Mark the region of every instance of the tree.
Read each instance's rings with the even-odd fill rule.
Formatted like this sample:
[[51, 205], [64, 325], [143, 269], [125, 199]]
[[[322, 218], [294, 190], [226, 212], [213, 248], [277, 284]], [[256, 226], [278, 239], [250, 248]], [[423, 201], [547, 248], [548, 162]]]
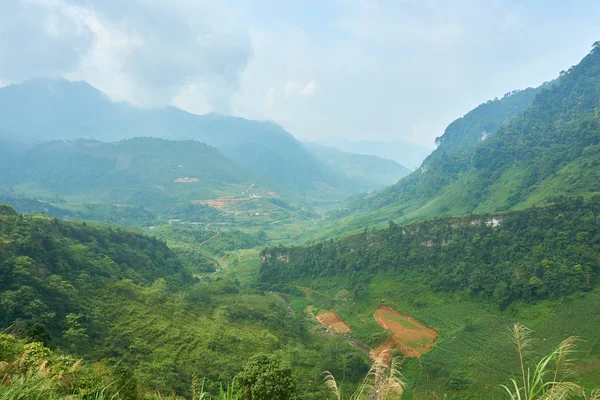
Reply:
[[245, 400], [291, 400], [296, 399], [296, 383], [292, 375], [292, 370], [288, 363], [283, 362], [278, 356], [259, 353], [250, 358], [246, 364], [242, 372], [237, 375], [236, 380]]
[[67, 329], [63, 333], [63, 337], [68, 344], [71, 350], [75, 352], [85, 346], [88, 336], [86, 330], [86, 328], [81, 325], [80, 320], [83, 316], [79, 314], [70, 313], [66, 315], [66, 325]]
[[29, 320], [23, 320], [19, 319], [12, 323], [12, 325], [7, 328], [6, 332], [18, 338], [24, 339], [28, 342], [40, 342], [45, 345], [46, 345], [50, 342], [51, 338], [49, 333], [46, 329], [41, 323]]

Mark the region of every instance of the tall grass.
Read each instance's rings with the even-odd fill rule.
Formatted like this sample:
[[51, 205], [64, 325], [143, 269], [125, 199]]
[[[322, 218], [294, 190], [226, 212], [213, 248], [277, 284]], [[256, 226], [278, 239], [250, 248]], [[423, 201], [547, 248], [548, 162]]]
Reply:
[[370, 369], [359, 386], [349, 397], [345, 397], [342, 389], [338, 384], [334, 376], [328, 371], [324, 371], [325, 379], [325, 383], [327, 387], [333, 395], [335, 400], [361, 400], [365, 399], [374, 400], [396, 400], [401, 398], [406, 382], [400, 371], [398, 363], [399, 358], [393, 358], [388, 362], [389, 355], [387, 351], [383, 351], [373, 363]]
[[520, 323], [516, 323], [511, 330], [511, 336], [516, 348], [519, 359], [520, 371], [520, 377], [511, 379], [509, 385], [501, 385], [511, 400], [564, 400], [575, 399], [600, 400], [600, 389], [588, 391], [572, 381], [576, 375], [576, 347], [578, 339], [574, 337], [569, 337], [563, 340], [554, 351], [542, 358], [536, 363], [529, 360], [529, 353], [532, 341], [531, 335], [532, 331]]
[[194, 375], [192, 378], [192, 396], [191, 400], [241, 400], [242, 396], [241, 392], [236, 392], [235, 387], [235, 379], [224, 389], [222, 385], [220, 387], [219, 394], [215, 397], [211, 397], [209, 393], [205, 391], [204, 387], [205, 385], [205, 380], [203, 379], [201, 384], [199, 385], [197, 377]]

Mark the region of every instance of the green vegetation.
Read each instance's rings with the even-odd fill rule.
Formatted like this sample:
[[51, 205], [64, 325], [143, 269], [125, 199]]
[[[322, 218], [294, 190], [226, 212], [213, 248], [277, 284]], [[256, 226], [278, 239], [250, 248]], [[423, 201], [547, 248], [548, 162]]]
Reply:
[[384, 400], [399, 399], [402, 395], [406, 384], [404, 378], [400, 372], [399, 362], [399, 358], [393, 358], [389, 363], [384, 361], [385, 352], [375, 360], [371, 368], [367, 373], [363, 381], [355, 391], [346, 397], [343, 387], [339, 387], [335, 377], [328, 371], [325, 372], [327, 386], [329, 387], [336, 400], [362, 400], [366, 399], [377, 400]]
[[[241, 170], [237, 174], [240, 178], [250, 173], [265, 180], [261, 184], [293, 193], [301, 198], [319, 192], [316, 185], [323, 184], [340, 188], [349, 183], [343, 176], [331, 172], [311, 154], [289, 133], [273, 122], [259, 121], [213, 114], [195, 115], [173, 107], [158, 109], [141, 109], [122, 102], [112, 102], [108, 96], [84, 82], [71, 82], [61, 78], [34, 78], [20, 84], [15, 84], [0, 88], [0, 139], [16, 137], [29, 144], [58, 140], [76, 140], [82, 138], [94, 138], [103, 142], [109, 142], [141, 136], [170, 139], [191, 139], [215, 147], [211, 150], [221, 157], [213, 156], [215, 163], [206, 163], [207, 169], [193, 171], [197, 174], [219, 177], [219, 168], [228, 167], [235, 163]], [[70, 167], [85, 165], [85, 161], [72, 154], [68, 162]], [[199, 162], [207, 162], [211, 156], [199, 149], [199, 155], [204, 153]], [[177, 160], [175, 164], [190, 168], [192, 163]], [[78, 171], [70, 169], [62, 169], [64, 179], [70, 171], [76, 175]], [[187, 150], [181, 149], [183, 154], [194, 151], [194, 146]], [[90, 172], [86, 171], [89, 178], [98, 178]], [[121, 165], [128, 162], [126, 158], [121, 160]]]
[[[588, 389], [600, 386], [599, 364], [600, 352], [597, 332], [600, 327], [597, 304], [600, 300], [600, 291], [598, 287], [587, 293], [580, 292], [557, 299], [540, 300], [535, 303], [524, 301], [515, 302], [502, 311], [494, 304], [488, 304], [461, 292], [453, 294], [433, 291], [425, 285], [406, 281], [393, 272], [381, 272], [374, 276], [357, 297], [349, 296], [349, 282], [343, 276], [301, 280], [298, 285], [309, 285], [308, 303], [319, 309], [335, 310], [351, 328], [350, 336], [372, 348], [379, 347], [388, 337], [373, 317], [374, 311], [382, 305], [387, 305], [404, 314], [409, 315], [438, 332], [435, 347], [419, 359], [406, 359], [401, 362], [402, 372], [408, 384], [402, 399], [431, 399], [433, 393], [451, 400], [492, 398], [505, 399], [506, 395], [498, 385], [507, 382], [518, 370], [519, 366], [507, 332], [516, 321], [521, 321], [539, 333], [540, 340], [531, 344], [532, 354], [549, 354], [565, 337], [574, 336], [581, 338], [577, 362], [578, 374], [573, 381]], [[291, 303], [304, 307], [308, 300], [302, 292], [288, 294]]]
[[597, 88], [600, 77], [600, 48], [596, 43], [591, 52], [577, 65], [565, 72], [555, 81], [537, 88], [509, 93], [501, 99], [485, 103], [449, 125], [444, 134], [438, 140], [439, 147], [424, 161], [421, 168], [380, 193], [365, 196], [349, 205], [346, 210], [333, 213], [332, 218], [339, 219], [338, 229], [355, 230], [358, 219], [371, 221], [371, 225], [388, 218], [401, 223], [438, 217], [522, 209], [552, 203], [557, 196], [571, 197], [577, 195], [588, 197], [598, 193], [597, 185], [600, 157], [598, 137], [599, 126], [597, 108], [600, 98]]
[[182, 264], [163, 243], [155, 239], [139, 235], [120, 229], [88, 226], [84, 223], [68, 223], [42, 216], [23, 217], [5, 213], [0, 218], [0, 268], [3, 278], [0, 282], [1, 297], [0, 304], [2, 325], [6, 328], [14, 321], [20, 320], [42, 325], [52, 338], [60, 343], [62, 332], [69, 329], [68, 315], [92, 315], [95, 304], [85, 301], [90, 295], [103, 293], [111, 281], [137, 286], [150, 284], [159, 279], [166, 285], [176, 286], [192, 279], [183, 272]]
[[286, 363], [282, 363], [276, 356], [264, 354], [257, 354], [249, 359], [244, 368], [236, 377], [236, 381], [244, 398], [250, 400], [254, 399], [275, 400], [296, 400], [296, 386], [290, 365]]
[[290, 363], [297, 386], [298, 396], [304, 399], [319, 398], [325, 388], [321, 381], [321, 372], [327, 369], [343, 375], [350, 386], [359, 381], [361, 368], [349, 369], [350, 361], [367, 367], [367, 358], [340, 338], [324, 336], [308, 330], [303, 318], [288, 314], [280, 297], [241, 286], [234, 281], [218, 276], [201, 280], [192, 278], [176, 255], [159, 240], [120, 229], [83, 223], [65, 222], [39, 215], [21, 217], [4, 205], [0, 223], [0, 294], [0, 324], [11, 333], [30, 341], [40, 341], [73, 355], [112, 366], [121, 365], [131, 371], [141, 396], [153, 392], [190, 396], [192, 376], [205, 378], [205, 390], [216, 396], [222, 383], [229, 382], [241, 371], [247, 359], [259, 352], [274, 354]]
[[263, 230], [262, 235], [252, 235], [236, 230], [225, 230], [215, 231], [202, 228], [184, 228], [167, 225], [155, 227], [149, 232], [154, 236], [165, 241], [169, 247], [176, 253], [191, 273], [213, 272], [218, 268], [224, 268], [228, 263], [224, 258], [229, 252], [262, 246], [266, 245], [266, 235]]
[[445, 393], [448, 399], [478, 399], [501, 395], [494, 384], [507, 381], [518, 366], [510, 356], [504, 331], [518, 319], [544, 333], [546, 341], [535, 346], [536, 351], [549, 351], [548, 345], [574, 335], [583, 338], [580, 384], [587, 388], [600, 386], [597, 363], [600, 358], [597, 329], [599, 292], [597, 283], [599, 246], [597, 224], [600, 196], [589, 200], [566, 199], [552, 206], [515, 212], [433, 220], [400, 227], [393, 223], [385, 230], [369, 230], [337, 240], [303, 247], [272, 247], [262, 251], [260, 279], [263, 286], [288, 293], [291, 303], [305, 307], [307, 302], [321, 309], [335, 310], [350, 327], [352, 337], [372, 348], [381, 345], [387, 337], [371, 315], [380, 305], [388, 305], [400, 312], [409, 315], [438, 332], [437, 343], [432, 351], [422, 356], [418, 363], [407, 359], [402, 366], [409, 383], [405, 398], [426, 399], [433, 393]]
[[510, 386], [502, 385], [512, 400], [525, 400], [546, 399], [550, 400], [567, 399], [597, 399], [600, 395], [598, 390], [588, 391], [567, 379], [576, 374], [574, 356], [577, 339], [572, 337], [563, 340], [555, 350], [540, 360], [532, 367], [526, 367], [526, 353], [530, 350], [531, 340], [531, 330], [521, 324], [516, 323], [512, 331], [513, 338], [519, 357], [520, 370], [521, 374], [520, 379], [512, 377]]
[[529, 89], [507, 93], [502, 99], [498, 99], [484, 103], [449, 125], [442, 136], [436, 139], [437, 149], [425, 159], [420, 170], [414, 172], [404, 179], [373, 197], [367, 197], [355, 206], [359, 209], [365, 209], [386, 206], [400, 201], [404, 203], [415, 202], [420, 205], [424, 205], [427, 200], [441, 194], [448, 185], [460, 178], [462, 174], [469, 170], [473, 149], [478, 146], [485, 145], [488, 139], [494, 136], [502, 126], [521, 114], [530, 106], [544, 86], [536, 89]]
[[427, 285], [432, 290], [454, 293], [465, 292], [484, 301], [493, 301], [503, 307], [515, 300], [532, 300], [566, 295], [578, 290], [590, 290], [600, 269], [598, 262], [600, 247], [597, 216], [600, 211], [600, 195], [585, 202], [582, 198], [565, 200], [551, 207], [530, 209], [517, 212], [435, 220], [401, 227], [392, 222], [386, 230], [369, 230], [335, 241], [329, 241], [305, 247], [278, 247], [265, 249], [261, 254], [262, 263], [260, 276], [264, 286], [278, 290], [289, 290], [297, 279], [345, 275], [350, 279], [352, 292], [358, 295], [366, 282], [378, 272], [393, 271], [403, 280]]
[[[280, 399], [366, 398], [443, 399], [510, 398], [514, 399], [595, 398], [591, 388], [600, 386], [600, 284], [600, 118], [600, 43], [596, 42], [589, 55], [550, 84], [511, 93], [482, 105], [450, 124], [421, 168], [380, 192], [346, 201], [348, 194], [388, 182], [406, 171], [392, 162], [312, 146], [309, 151], [276, 124], [213, 115], [197, 116], [173, 108], [149, 111], [113, 103], [85, 83], [41, 80], [0, 88], [1, 136], [21, 136], [32, 143], [60, 131], [73, 141], [49, 141], [30, 148], [0, 138], [0, 202], [0, 208], [0, 398], [151, 399], [159, 398]], [[334, 311], [351, 330], [337, 333], [314, 320], [321, 310]], [[368, 355], [391, 346], [395, 364], [388, 368], [378, 359], [369, 371]], [[110, 140], [141, 134], [183, 139], [134, 138], [108, 143], [78, 138], [96, 136]], [[504, 333], [512, 326], [519, 356], [514, 356]], [[537, 331], [544, 339], [530, 343], [528, 330], [517, 320]], [[430, 336], [399, 336], [418, 327]], [[574, 358], [574, 336], [581, 337], [579, 358]]]
[[[114, 143], [104, 143], [87, 140], [78, 140], [74, 142], [50, 142], [26, 151], [11, 167], [15, 172], [12, 181], [2, 183], [15, 186], [23, 183], [62, 196], [97, 202], [101, 201], [143, 206], [161, 211], [174, 204], [173, 197], [178, 196], [188, 200], [208, 199], [218, 193], [219, 187], [225, 184], [249, 184], [250, 175], [238, 165], [213, 148], [195, 141], [171, 141], [147, 138], [137, 138]], [[175, 182], [180, 178], [188, 178], [198, 180], [190, 183]]]
[[22, 152], [14, 159], [0, 159], [0, 168], [12, 171], [0, 176], [0, 185], [9, 188], [0, 191], [0, 201], [9, 203], [22, 213], [43, 212], [48, 215], [64, 219], [93, 220], [140, 228], [167, 223], [172, 220], [182, 224], [206, 225], [217, 222], [248, 226], [295, 218], [307, 219], [313, 217], [311, 210], [286, 195], [282, 197], [264, 186], [265, 179], [254, 175], [212, 147], [196, 141], [174, 141], [150, 138], [136, 138], [113, 143], [104, 143], [88, 140], [79, 140], [72, 142], [49, 142]]
[[0, 399], [49, 400], [69, 398], [74, 399], [93, 399], [97, 400], [112, 399], [132, 400], [136, 398], [136, 387], [129, 370], [119, 365], [113, 367], [100, 363], [88, 365], [70, 356], [51, 350], [38, 342], [28, 343], [13, 336], [0, 333], [0, 373], [3, 377], [0, 383]]

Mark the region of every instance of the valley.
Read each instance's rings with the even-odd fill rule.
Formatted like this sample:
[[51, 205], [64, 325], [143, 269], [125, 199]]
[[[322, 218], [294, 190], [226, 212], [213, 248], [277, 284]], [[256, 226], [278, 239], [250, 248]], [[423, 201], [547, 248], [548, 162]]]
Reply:
[[[586, 57], [552, 81], [486, 101], [448, 125], [429, 156], [425, 146], [395, 142], [328, 140], [341, 148], [299, 140], [277, 123], [216, 114], [197, 115], [175, 107], [143, 108], [115, 101], [85, 82], [42, 77], [0, 87], [0, 375], [0, 399], [147, 399], [312, 400], [334, 398], [345, 400], [515, 399], [526, 391], [525, 373], [542, 367], [540, 390], [526, 400], [555, 399], [553, 393], [566, 386], [571, 400], [598, 399], [600, 377], [600, 42], [596, 42]], [[295, 86], [289, 85], [288, 102]]]

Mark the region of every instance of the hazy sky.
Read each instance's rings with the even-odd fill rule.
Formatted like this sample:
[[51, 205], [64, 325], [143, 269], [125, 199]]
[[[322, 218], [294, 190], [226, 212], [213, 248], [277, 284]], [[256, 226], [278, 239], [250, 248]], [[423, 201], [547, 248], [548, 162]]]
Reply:
[[112, 97], [142, 106], [174, 105], [196, 113], [217, 112], [277, 121], [296, 136], [315, 139], [334, 135], [350, 139], [390, 140], [404, 139], [432, 146], [447, 124], [479, 104], [514, 89], [538, 85], [579, 61], [600, 36], [600, 1], [554, 0], [509, 1], [491, 0], [83, 0], [0, 0], [0, 85], [42, 75], [86, 80]]

